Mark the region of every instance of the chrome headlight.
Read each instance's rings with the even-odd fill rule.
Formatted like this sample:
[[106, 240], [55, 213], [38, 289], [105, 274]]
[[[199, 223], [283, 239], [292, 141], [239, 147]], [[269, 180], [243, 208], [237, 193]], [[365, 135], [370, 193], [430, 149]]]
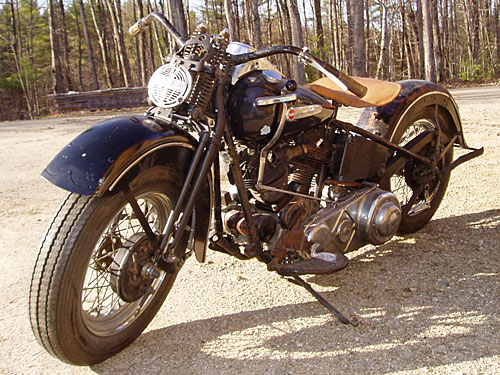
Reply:
[[171, 63], [162, 66], [154, 72], [148, 84], [148, 94], [153, 103], [157, 106], [163, 108], [171, 108], [176, 106], [183, 102], [190, 94], [192, 86], [192, 78], [190, 72], [183, 66]]

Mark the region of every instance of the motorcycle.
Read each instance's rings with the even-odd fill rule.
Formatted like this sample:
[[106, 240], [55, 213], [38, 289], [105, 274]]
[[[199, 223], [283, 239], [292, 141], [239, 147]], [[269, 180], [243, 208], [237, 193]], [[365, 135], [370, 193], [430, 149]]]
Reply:
[[[408, 80], [395, 83], [349, 76], [310, 53], [306, 47], [278, 46], [256, 51], [246, 44], [230, 41], [227, 29], [216, 35], [208, 35], [204, 24], [189, 38], [183, 37], [161, 13], [152, 12], [129, 29], [135, 37], [156, 20], [164, 26], [179, 47], [152, 76], [147, 87], [152, 105], [143, 116], [129, 115], [106, 120], [81, 133], [54, 158], [41, 175], [69, 193], [56, 212], [42, 240], [32, 275], [29, 303], [30, 322], [36, 339], [50, 353], [65, 362], [81, 365], [95, 364], [122, 350], [140, 335], [161, 307], [185, 261], [194, 254], [198, 262], [204, 262], [208, 248], [243, 260], [257, 258], [271, 270], [304, 287], [344, 322], [354, 325], [299, 276], [309, 274], [330, 274], [348, 266], [346, 254], [367, 244], [380, 245], [396, 235], [415, 232], [429, 222], [444, 197], [452, 169], [484, 151], [466, 145], [457, 104], [446, 89], [431, 82]], [[303, 86], [283, 76], [266, 58], [280, 54], [290, 54], [321, 72], [325, 77]], [[364, 108], [356, 126], [336, 119], [341, 105]], [[472, 151], [454, 160], [453, 147], [461, 147]], [[228, 164], [227, 181], [222, 170], [220, 162]]]

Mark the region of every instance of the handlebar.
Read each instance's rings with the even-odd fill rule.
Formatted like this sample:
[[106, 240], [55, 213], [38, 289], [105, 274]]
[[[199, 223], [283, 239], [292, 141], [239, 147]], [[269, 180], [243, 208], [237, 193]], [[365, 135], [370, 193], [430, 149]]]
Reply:
[[348, 75], [340, 71], [328, 63], [318, 58], [310, 53], [305, 49], [303, 50], [297, 47], [291, 46], [277, 46], [253, 52], [232, 56], [232, 64], [237, 65], [262, 58], [278, 54], [292, 54], [296, 55], [305, 62], [311, 65], [321, 71], [330, 78], [338, 83], [345, 91], [349, 90], [357, 96], [361, 98], [365, 96], [367, 91], [367, 87], [361, 84]]
[[152, 23], [154, 19], [160, 22], [167, 30], [172, 36], [176, 42], [180, 47], [184, 46], [187, 40], [186, 38], [182, 36], [168, 20], [164, 15], [158, 12], [153, 12], [142, 18], [129, 28], [129, 32], [132, 36], [136, 37], [149, 27]]
[[[278, 54], [292, 54], [297, 55], [302, 62], [313, 66], [335, 82], [345, 91], [349, 90], [357, 96], [361, 98], [365, 96], [368, 88], [361, 84], [348, 75], [340, 71], [328, 63], [309, 53], [307, 49], [302, 49], [292, 46], [277, 46], [258, 51], [232, 56], [231, 65], [237, 65], [262, 58]], [[181, 48], [185, 45], [187, 39], [180, 34], [164, 15], [158, 12], [153, 12], [139, 20], [129, 28], [129, 32], [132, 36], [136, 37], [150, 26], [154, 19], [160, 22], [172, 36]]]

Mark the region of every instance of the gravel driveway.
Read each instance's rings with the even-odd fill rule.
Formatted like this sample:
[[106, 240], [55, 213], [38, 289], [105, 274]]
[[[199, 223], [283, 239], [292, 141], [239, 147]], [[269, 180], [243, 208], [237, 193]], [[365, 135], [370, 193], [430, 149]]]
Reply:
[[[459, 99], [467, 142], [473, 146], [485, 146], [485, 155], [454, 170], [446, 196], [434, 219], [420, 232], [404, 237], [397, 237], [380, 247], [367, 246], [349, 255], [351, 262], [348, 268], [334, 275], [309, 277], [308, 281], [347, 316], [359, 318], [359, 327], [343, 326], [304, 290], [287, 282], [256, 261], [238, 261], [222, 254], [210, 253], [206, 264], [197, 264], [193, 258], [185, 266], [164, 305], [145, 333], [127, 349], [103, 363], [90, 367], [76, 367], [65, 365], [44, 352], [32, 336], [27, 316], [27, 299], [32, 268], [38, 245], [49, 219], [65, 194], [38, 176], [40, 172], [58, 150], [77, 134], [104, 116], [0, 123], [0, 162], [2, 166], [0, 181], [0, 292], [3, 303], [0, 314], [0, 374], [7, 374], [312, 374], [500, 374], [500, 99], [468, 101]], [[349, 110], [344, 120], [356, 115]]]

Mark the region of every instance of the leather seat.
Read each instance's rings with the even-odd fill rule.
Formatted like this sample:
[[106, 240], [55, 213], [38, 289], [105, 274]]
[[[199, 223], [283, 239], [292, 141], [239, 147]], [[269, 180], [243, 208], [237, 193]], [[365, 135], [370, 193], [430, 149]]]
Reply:
[[320, 95], [343, 105], [361, 108], [366, 107], [373, 107], [382, 106], [391, 102], [397, 97], [401, 89], [401, 84], [367, 78], [357, 77], [352, 77], [358, 82], [367, 87], [367, 92], [363, 98], [360, 98], [348, 91], [344, 92], [340, 87], [327, 77], [324, 77], [304, 86], [308, 88]]

